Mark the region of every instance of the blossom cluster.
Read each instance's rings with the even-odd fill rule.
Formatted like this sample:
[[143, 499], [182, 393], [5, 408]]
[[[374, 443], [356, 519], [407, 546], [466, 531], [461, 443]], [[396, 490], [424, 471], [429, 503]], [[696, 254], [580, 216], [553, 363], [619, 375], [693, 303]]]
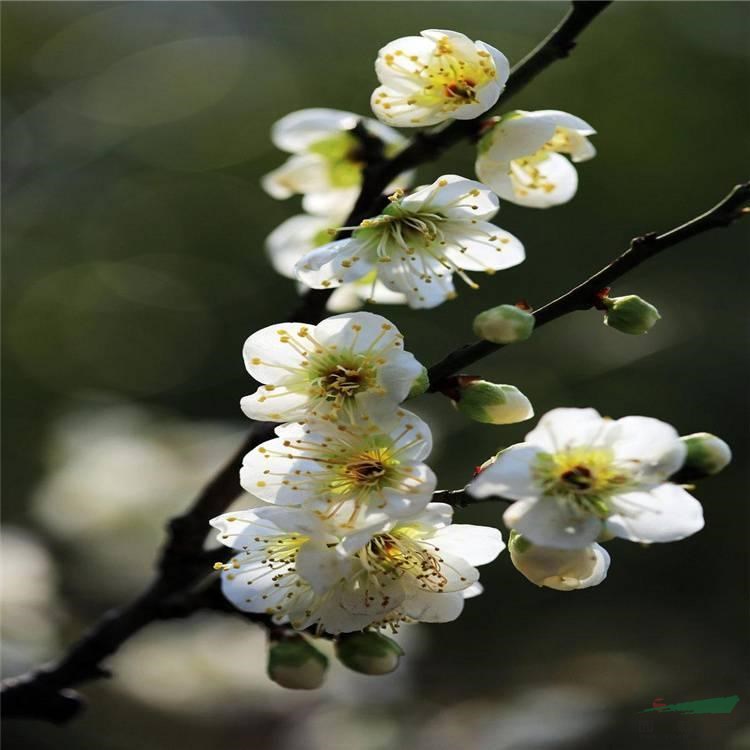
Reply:
[[220, 531], [217, 539], [237, 552], [227, 564], [221, 564], [223, 592], [240, 610], [270, 615], [275, 623], [335, 634], [357, 631], [370, 627], [397, 628], [400, 622], [446, 622], [459, 616], [465, 598], [481, 593], [476, 567], [492, 561], [505, 548], [498, 529], [453, 523], [450, 505], [430, 502], [436, 486], [436, 476], [424, 462], [432, 448], [429, 425], [400, 405], [410, 394], [425, 389], [425, 369], [403, 346], [403, 336], [389, 320], [371, 313], [359, 312], [330, 317], [315, 327], [290, 322], [265, 328], [251, 335], [244, 346], [244, 360], [251, 375], [262, 385], [241, 403], [250, 418], [282, 422], [273, 438], [252, 449], [243, 460], [241, 486], [268, 506], [221, 515], [210, 523]]
[[[378, 139], [385, 157], [397, 156], [408, 141], [394, 128], [412, 128], [480, 117], [498, 102], [509, 76], [509, 62], [498, 49], [454, 31], [432, 29], [388, 43], [379, 52], [374, 67], [381, 85], [372, 93], [371, 106], [377, 120], [338, 110], [318, 108], [290, 112], [273, 126], [273, 144], [292, 155], [287, 161], [262, 179], [263, 188], [274, 198], [283, 199], [300, 193], [304, 212], [285, 221], [268, 236], [265, 247], [275, 270], [306, 287], [331, 290], [327, 308], [334, 313], [356, 309], [366, 302], [409, 305], [414, 308], [432, 308], [456, 297], [454, 274], [472, 288], [478, 287], [468, 272], [491, 274], [517, 265], [525, 259], [524, 245], [511, 233], [492, 223], [501, 199], [527, 207], [543, 208], [564, 203], [576, 194], [578, 178], [573, 163], [592, 158], [596, 151], [587, 138], [596, 131], [581, 118], [558, 110], [514, 111], [486, 120], [478, 146], [475, 170], [480, 182], [457, 175], [442, 175], [428, 185], [412, 188], [414, 173], [402, 173], [386, 188], [389, 204], [381, 213], [345, 227], [362, 184], [367, 157], [364, 139]], [[333, 239], [337, 232], [352, 233], [347, 239]]]
[[[264, 190], [277, 199], [301, 194], [305, 213], [290, 218], [272, 232], [265, 246], [276, 270], [307, 288], [329, 290], [328, 309], [343, 312], [314, 325], [290, 321], [260, 329], [246, 340], [244, 363], [260, 387], [240, 404], [250, 419], [278, 422], [274, 436], [245, 455], [239, 482], [261, 505], [213, 518], [220, 542], [234, 550], [228, 563], [217, 563], [225, 596], [241, 611], [265, 614], [285, 630], [269, 663], [277, 681], [290, 680], [289, 664], [306, 687], [319, 685], [322, 659], [295, 630], [337, 636], [337, 656], [354, 669], [389, 671], [398, 660], [398, 648], [383, 641], [380, 629], [396, 630], [401, 623], [451, 621], [460, 615], [466, 599], [482, 592], [477, 567], [493, 561], [506, 546], [497, 528], [453, 523], [453, 507], [432, 500], [438, 480], [426, 461], [433, 445], [429, 425], [402, 405], [428, 387], [427, 370], [404, 348], [403, 336], [388, 319], [368, 312], [350, 312], [368, 301], [431, 308], [456, 297], [454, 276], [476, 289], [473, 273], [490, 274], [519, 265], [526, 258], [523, 242], [493, 222], [502, 200], [535, 209], [564, 204], [576, 194], [578, 178], [574, 164], [594, 157], [593, 128], [579, 117], [558, 110], [512, 111], [480, 123], [475, 168], [478, 181], [451, 173], [414, 188], [414, 173], [404, 171], [386, 189], [380, 212], [363, 219], [354, 210], [375, 142], [386, 157], [397, 157], [408, 143], [396, 130], [480, 117], [497, 104], [509, 77], [508, 60], [497, 49], [453, 31], [431, 29], [390, 42], [380, 50], [374, 67], [380, 83], [370, 98], [375, 120], [336, 110], [316, 108], [291, 113], [274, 125], [272, 139], [291, 158], [263, 179]], [[522, 443], [508, 447], [485, 463], [465, 491], [470, 498], [497, 498], [509, 504], [501, 518], [508, 530], [509, 555], [516, 569], [537, 585], [564, 591], [594, 587], [606, 577], [611, 557], [602, 545], [614, 537], [645, 544], [683, 539], [703, 528], [702, 507], [679, 482], [719, 471], [730, 459], [728, 445], [705, 432], [682, 438], [672, 426], [650, 417], [607, 418], [592, 409], [561, 409], [546, 413]], [[439, 385], [461, 413], [479, 422], [507, 424], [532, 418], [533, 406], [519, 389], [460, 374]], [[529, 338], [537, 321], [526, 304], [496, 306], [474, 318], [474, 332], [483, 340], [503, 347]], [[595, 302], [609, 327], [633, 335], [647, 332], [659, 318], [658, 310], [635, 295], [609, 298], [605, 289]]]

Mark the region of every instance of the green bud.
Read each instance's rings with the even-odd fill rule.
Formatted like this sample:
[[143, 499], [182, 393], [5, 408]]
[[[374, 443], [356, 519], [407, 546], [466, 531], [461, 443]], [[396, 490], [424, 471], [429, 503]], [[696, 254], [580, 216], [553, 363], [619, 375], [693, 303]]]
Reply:
[[510, 533], [508, 543], [508, 550], [511, 551], [515, 554], [522, 554], [527, 551], [533, 546], [532, 543], [515, 530], [511, 530]]
[[389, 673], [396, 669], [404, 652], [395, 641], [375, 631], [364, 631], [340, 636], [336, 643], [336, 654], [340, 661], [346, 666], [354, 671], [370, 675], [381, 675]]
[[636, 295], [627, 295], [613, 298], [605, 297], [601, 300], [606, 309], [604, 324], [626, 334], [639, 335], [647, 333], [661, 317], [656, 307]]
[[453, 392], [454, 398], [454, 404], [459, 411], [475, 421], [493, 424], [511, 424], [530, 419], [534, 414], [533, 407], [526, 396], [513, 386], [493, 383], [476, 378], [465, 376], [459, 376], [457, 389]]
[[496, 344], [510, 344], [530, 338], [536, 320], [531, 313], [516, 306], [505, 304], [486, 310], [475, 317], [473, 324], [473, 331], [478, 337]]
[[269, 650], [267, 671], [270, 679], [283, 687], [291, 689], [304, 689], [308, 690], [319, 688], [323, 683], [328, 665], [328, 658], [317, 650], [303, 637], [299, 635], [289, 635], [271, 643]]
[[680, 437], [681, 441], [687, 445], [687, 453], [684, 465], [676, 476], [682, 481], [690, 481], [707, 477], [718, 473], [730, 463], [732, 455], [729, 445], [721, 439], [709, 433], [702, 432]]
[[408, 394], [407, 399], [416, 397], [424, 393], [430, 385], [427, 369], [423, 367], [421, 373], [415, 379]]

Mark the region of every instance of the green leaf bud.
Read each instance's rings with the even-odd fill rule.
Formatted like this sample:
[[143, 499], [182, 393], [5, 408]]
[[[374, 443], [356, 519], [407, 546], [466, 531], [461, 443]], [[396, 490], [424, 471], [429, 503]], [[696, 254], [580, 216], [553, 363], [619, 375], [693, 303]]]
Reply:
[[512, 385], [497, 384], [476, 378], [464, 376], [458, 378], [458, 386], [453, 392], [454, 404], [459, 411], [471, 419], [482, 423], [499, 424], [512, 424], [530, 419], [534, 414], [533, 408], [529, 400], [525, 395]]
[[690, 481], [707, 477], [719, 473], [730, 463], [732, 456], [731, 450], [728, 444], [717, 436], [705, 432], [701, 432], [681, 437], [681, 441], [686, 444], [687, 450], [685, 462], [676, 477], [680, 481]]
[[283, 687], [291, 689], [304, 689], [309, 690], [318, 688], [323, 684], [328, 665], [328, 658], [317, 650], [303, 637], [299, 635], [291, 635], [272, 642], [269, 649], [267, 670], [270, 679]]
[[426, 392], [430, 384], [427, 369], [423, 367], [421, 373], [415, 379], [408, 394], [407, 399], [416, 397]]
[[514, 305], [505, 304], [487, 310], [476, 316], [473, 323], [473, 331], [478, 337], [496, 344], [510, 344], [530, 338], [536, 320], [531, 313]]
[[354, 671], [370, 675], [382, 675], [394, 671], [398, 666], [400, 659], [404, 652], [395, 641], [375, 631], [364, 631], [341, 635], [336, 642], [336, 655], [343, 664]]
[[636, 295], [627, 295], [613, 298], [606, 297], [602, 298], [601, 303], [606, 309], [604, 324], [626, 334], [635, 335], [641, 335], [647, 333], [661, 317], [656, 307]]

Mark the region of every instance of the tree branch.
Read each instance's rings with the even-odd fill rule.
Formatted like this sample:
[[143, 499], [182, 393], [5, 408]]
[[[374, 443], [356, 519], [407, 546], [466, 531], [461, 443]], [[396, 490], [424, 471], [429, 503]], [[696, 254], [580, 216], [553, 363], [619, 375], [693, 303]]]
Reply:
[[[597, 293], [628, 272], [659, 253], [675, 245], [712, 229], [728, 226], [750, 211], [747, 205], [750, 200], [750, 181], [736, 186], [719, 204], [697, 217], [677, 227], [660, 234], [650, 233], [633, 239], [628, 249], [612, 262], [565, 294], [537, 309], [534, 313], [536, 328], [575, 311], [592, 309], [597, 301]], [[439, 391], [446, 378], [468, 366], [502, 349], [505, 345], [480, 340], [457, 349], [429, 369], [430, 392]]]
[[[251, 449], [271, 436], [274, 423], [255, 423], [248, 438], [236, 454], [202, 492], [186, 512], [170, 522], [167, 541], [161, 555], [156, 578], [147, 590], [129, 605], [107, 612], [58, 662], [3, 682], [2, 716], [7, 717], [27, 717], [62, 723], [74, 717], [83, 707], [83, 699], [70, 687], [108, 675], [99, 665], [137, 631], [161, 617], [185, 616], [206, 603], [203, 593], [193, 596], [189, 592], [205, 574], [205, 556], [202, 551], [209, 519], [223, 512], [241, 492], [238, 476], [243, 456]], [[361, 191], [355, 207], [345, 223], [351, 225], [380, 212], [383, 206], [383, 190], [400, 174], [433, 159], [460, 140], [478, 136], [482, 121], [455, 121], [446, 127], [417, 135], [408, 147], [391, 160], [382, 160], [379, 149], [361, 128], [355, 133], [361, 140], [366, 163]], [[501, 101], [503, 105], [553, 62], [566, 56], [574, 46], [577, 37], [610, 2], [573, 2], [572, 7], [557, 29], [513, 69]], [[330, 290], [309, 290], [289, 319], [313, 323], [323, 318]], [[215, 584], [208, 594], [215, 601]]]

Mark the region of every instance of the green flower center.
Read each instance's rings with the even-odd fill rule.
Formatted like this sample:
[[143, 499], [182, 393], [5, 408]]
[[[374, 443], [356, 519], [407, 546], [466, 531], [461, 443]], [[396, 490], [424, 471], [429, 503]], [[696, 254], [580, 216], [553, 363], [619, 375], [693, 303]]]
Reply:
[[605, 519], [611, 512], [608, 501], [613, 494], [627, 490], [631, 482], [630, 476], [617, 465], [610, 449], [578, 447], [552, 454], [542, 453], [538, 455], [532, 469], [533, 477], [542, 488], [546, 496], [567, 500], [581, 509]]
[[344, 408], [358, 394], [372, 388], [376, 382], [376, 363], [374, 359], [362, 354], [329, 353], [311, 358], [310, 383], [310, 392], [313, 397], [319, 398], [338, 408]]

